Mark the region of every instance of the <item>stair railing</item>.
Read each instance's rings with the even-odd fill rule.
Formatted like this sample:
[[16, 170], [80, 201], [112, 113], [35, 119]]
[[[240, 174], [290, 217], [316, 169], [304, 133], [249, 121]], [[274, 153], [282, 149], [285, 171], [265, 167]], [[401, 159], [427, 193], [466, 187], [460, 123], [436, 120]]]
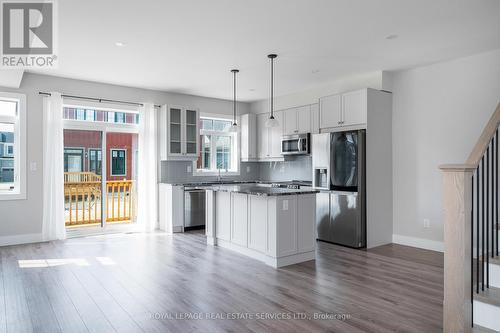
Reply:
[[473, 305], [474, 293], [478, 293], [489, 287], [489, 257], [498, 256], [498, 152], [499, 145], [498, 128], [500, 124], [500, 103], [484, 129], [479, 139], [465, 164], [445, 165], [439, 166], [443, 173], [444, 237], [444, 297], [443, 322], [444, 332], [471, 332], [473, 324]]

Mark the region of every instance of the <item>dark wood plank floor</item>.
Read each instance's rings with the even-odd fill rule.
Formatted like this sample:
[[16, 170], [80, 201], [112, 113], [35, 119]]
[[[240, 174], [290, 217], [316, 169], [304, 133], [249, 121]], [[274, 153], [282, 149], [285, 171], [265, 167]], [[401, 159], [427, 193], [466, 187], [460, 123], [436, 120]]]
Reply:
[[[369, 251], [355, 250], [325, 243], [318, 243], [317, 260], [287, 267], [277, 270], [228, 250], [207, 246], [200, 231], [170, 236], [161, 233], [149, 234], [124, 234], [78, 238], [61, 241], [0, 248], [0, 332], [256, 332], [442, 332], [443, 258], [441, 254], [397, 245], [384, 246]], [[321, 319], [313, 320], [315, 315], [322, 315]]]

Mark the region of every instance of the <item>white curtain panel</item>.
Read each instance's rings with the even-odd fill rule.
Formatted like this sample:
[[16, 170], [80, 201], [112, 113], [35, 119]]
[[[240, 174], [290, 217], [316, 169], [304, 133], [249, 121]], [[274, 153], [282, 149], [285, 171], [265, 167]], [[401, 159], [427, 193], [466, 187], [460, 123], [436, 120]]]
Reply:
[[50, 96], [44, 97], [43, 108], [43, 215], [42, 238], [46, 240], [66, 239], [66, 233], [64, 217], [64, 182], [63, 178], [64, 170], [63, 116], [63, 103], [61, 94], [53, 91]]
[[138, 178], [137, 182], [138, 194], [138, 223], [144, 227], [144, 231], [149, 232], [154, 231], [157, 227], [158, 220], [157, 215], [157, 151], [156, 140], [157, 142], [156, 125], [157, 114], [154, 104], [146, 103], [139, 109], [140, 117], [140, 125], [138, 151], [139, 158], [138, 167]]

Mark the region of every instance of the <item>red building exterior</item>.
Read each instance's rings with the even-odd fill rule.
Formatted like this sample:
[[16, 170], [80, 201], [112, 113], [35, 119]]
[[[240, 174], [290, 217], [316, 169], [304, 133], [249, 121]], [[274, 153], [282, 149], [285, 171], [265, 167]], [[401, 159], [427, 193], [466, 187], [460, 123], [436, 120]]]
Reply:
[[[134, 178], [136, 173], [134, 160], [137, 153], [137, 134], [125, 133], [107, 133], [106, 142], [106, 151], [105, 153], [107, 163], [106, 174], [107, 180], [121, 180], [125, 179], [130, 180]], [[78, 152], [82, 151], [81, 162], [81, 172], [96, 171], [91, 169], [91, 153], [95, 162], [98, 161], [99, 165], [102, 165], [102, 156], [105, 154], [97, 153], [101, 148], [101, 132], [96, 131], [74, 130], [64, 130], [64, 141], [65, 155], [71, 151], [74, 156], [78, 156]], [[112, 161], [112, 157], [111, 153], [113, 149], [121, 150], [125, 150], [125, 175], [111, 175]]]

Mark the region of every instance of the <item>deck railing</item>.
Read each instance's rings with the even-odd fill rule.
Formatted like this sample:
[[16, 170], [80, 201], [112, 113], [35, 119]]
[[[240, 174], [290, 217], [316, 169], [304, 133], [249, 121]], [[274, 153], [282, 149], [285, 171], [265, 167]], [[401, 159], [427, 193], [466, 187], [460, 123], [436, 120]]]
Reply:
[[101, 182], [101, 176], [98, 175], [92, 172], [65, 172], [64, 175], [64, 183], [82, 183], [97, 182]]
[[[102, 184], [100, 176], [90, 172], [69, 172], [64, 174], [65, 218], [65, 226], [70, 227], [101, 224], [102, 211], [101, 210], [103, 197], [102, 194]], [[119, 181], [107, 181], [105, 186], [106, 192], [105, 199], [106, 209], [106, 222], [110, 223], [119, 222], [132, 222], [134, 215], [134, 182], [130, 180], [121, 180]]]

